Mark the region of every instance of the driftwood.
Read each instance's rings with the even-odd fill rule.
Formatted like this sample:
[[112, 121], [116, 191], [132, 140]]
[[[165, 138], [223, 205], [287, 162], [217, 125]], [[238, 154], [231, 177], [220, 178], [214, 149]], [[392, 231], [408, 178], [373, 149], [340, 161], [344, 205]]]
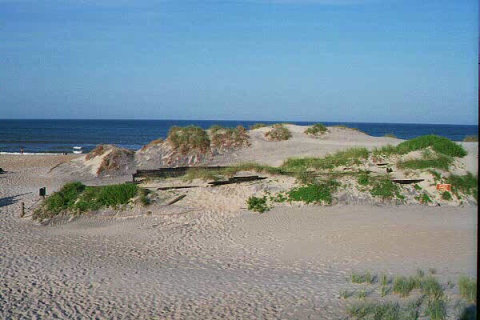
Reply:
[[423, 179], [392, 179], [392, 182], [400, 184], [411, 184], [421, 182], [425, 180]]
[[266, 179], [266, 177], [262, 177], [258, 176], [254, 175], [256, 176], [235, 177], [230, 178], [226, 181], [217, 181], [209, 182], [208, 184], [215, 186], [231, 184], [253, 181], [262, 180]]
[[180, 189], [195, 188], [199, 186], [171, 186], [169, 187], [160, 187], [156, 189], [159, 190], [167, 190]]
[[379, 166], [386, 166], [389, 164], [387, 163], [379, 163], [375, 165]]
[[205, 166], [201, 167], [200, 166], [196, 167], [179, 167], [163, 168], [148, 170], [137, 170], [132, 176], [134, 183], [137, 178], [144, 177], [168, 178], [173, 177], [177, 177], [182, 176], [186, 174], [188, 170], [193, 169], [219, 170], [223, 169], [232, 168], [225, 166]]
[[184, 195], [181, 195], [175, 198], [169, 202], [168, 201], [167, 205], [171, 205], [179, 201], [185, 197], [186, 197], [185, 193]]

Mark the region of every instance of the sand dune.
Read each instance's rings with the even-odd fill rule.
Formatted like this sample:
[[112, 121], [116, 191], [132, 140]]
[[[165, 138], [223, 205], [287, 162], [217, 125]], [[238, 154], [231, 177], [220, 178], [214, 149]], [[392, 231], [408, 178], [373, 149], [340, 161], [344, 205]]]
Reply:
[[[236, 189], [226, 186], [214, 191], [231, 197], [231, 202], [219, 203], [211, 207], [199, 208], [186, 200], [168, 208], [160, 206], [149, 215], [135, 216], [133, 211], [110, 216], [86, 216], [60, 221], [54, 226], [41, 226], [27, 218], [19, 218], [20, 202], [25, 202], [27, 209], [36, 203], [38, 187], [46, 186], [49, 193], [58, 189], [68, 177], [51, 175], [49, 169], [62, 161], [70, 160], [70, 156], [28, 157], [0, 155], [0, 164], [8, 172], [0, 176], [0, 268], [2, 275], [0, 286], [0, 319], [83, 319], [88, 318], [149, 319], [337, 319], [345, 316], [344, 307], [350, 302], [338, 298], [341, 290], [353, 288], [346, 278], [352, 271], [364, 271], [409, 274], [419, 268], [437, 268], [438, 278], [456, 280], [460, 274], [474, 275], [476, 270], [477, 219], [475, 206], [454, 207], [396, 206], [335, 206], [329, 207], [307, 206], [282, 206], [261, 215], [243, 210], [241, 202], [236, 200], [235, 192], [248, 193], [256, 185], [246, 185]], [[215, 203], [215, 197], [215, 193], [201, 195], [207, 203]], [[458, 287], [448, 290], [453, 297], [458, 296]], [[271, 158], [275, 162], [285, 154], [279, 153]], [[374, 143], [375, 139], [364, 137], [364, 143]], [[251, 155], [238, 153], [238, 158], [246, 159]]]

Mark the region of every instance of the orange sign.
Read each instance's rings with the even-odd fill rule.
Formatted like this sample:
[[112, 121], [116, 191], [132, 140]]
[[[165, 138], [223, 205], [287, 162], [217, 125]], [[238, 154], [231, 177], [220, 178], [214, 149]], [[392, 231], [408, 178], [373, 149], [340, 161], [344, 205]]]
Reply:
[[437, 184], [436, 187], [437, 190], [444, 191], [451, 191], [451, 184]]

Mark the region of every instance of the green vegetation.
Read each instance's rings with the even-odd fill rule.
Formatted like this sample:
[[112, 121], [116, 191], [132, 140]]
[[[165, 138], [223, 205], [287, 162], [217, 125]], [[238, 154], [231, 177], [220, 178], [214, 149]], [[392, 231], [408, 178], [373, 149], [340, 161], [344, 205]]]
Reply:
[[445, 299], [431, 299], [433, 300], [428, 300], [427, 306], [425, 311], [425, 315], [429, 316], [431, 320], [442, 320], [446, 319], [447, 313], [446, 303]]
[[263, 123], [256, 123], [252, 125], [248, 128], [251, 130], [257, 129], [259, 128], [266, 127], [267, 125]]
[[376, 197], [380, 197], [383, 199], [391, 199], [395, 197], [402, 199], [403, 197], [400, 193], [400, 188], [393, 182], [389, 179], [385, 178], [380, 178], [382, 179], [375, 180], [373, 183], [372, 188], [370, 191], [371, 195]]
[[389, 138], [397, 138], [395, 135], [390, 133], [391, 134], [385, 134], [384, 137]]
[[417, 276], [413, 276], [407, 277], [403, 276], [399, 276], [394, 278], [393, 285], [393, 292], [398, 294], [402, 297], [407, 297], [413, 289], [417, 289], [421, 287], [421, 279]]
[[274, 175], [280, 175], [285, 174], [281, 168], [273, 167], [266, 165], [262, 165], [255, 163], [243, 163], [228, 168], [220, 169], [198, 168], [193, 167], [188, 169], [183, 179], [187, 181], [191, 181], [195, 179], [201, 179], [206, 181], [211, 180], [219, 180], [223, 177], [229, 177], [233, 176], [239, 172], [244, 171], [253, 171], [259, 173], [266, 173]]
[[478, 135], [468, 135], [470, 136], [466, 136], [463, 141], [466, 142], [478, 142]]
[[332, 193], [336, 191], [336, 190], [340, 184], [334, 180], [329, 180], [327, 181], [319, 182], [291, 189], [288, 193], [289, 199], [291, 201], [301, 201], [308, 204], [310, 203], [321, 204], [332, 204]]
[[245, 128], [239, 125], [235, 128], [227, 128], [216, 125], [210, 128], [211, 136], [210, 135], [211, 145], [209, 145], [213, 148], [221, 148], [225, 149], [234, 148], [238, 148], [250, 145], [249, 140], [249, 136]]
[[354, 291], [344, 290], [340, 292], [340, 297], [343, 299], [347, 299], [352, 296], [356, 292]]
[[372, 276], [369, 271], [364, 273], [352, 273], [350, 277], [351, 282], [359, 284], [360, 283], [365, 283], [372, 284], [375, 280], [375, 276]]
[[460, 295], [469, 302], [474, 303], [476, 303], [477, 295], [477, 283], [475, 279], [467, 277], [468, 276], [461, 276], [458, 283], [460, 291]]
[[427, 147], [432, 147], [433, 150], [439, 153], [452, 157], [464, 157], [467, 153], [465, 149], [460, 145], [452, 141], [447, 138], [434, 135], [426, 135], [409, 140], [401, 143], [396, 147], [397, 153], [401, 154], [405, 154], [414, 151], [429, 148]]
[[248, 209], [249, 210], [262, 213], [269, 210], [270, 208], [267, 204], [267, 197], [265, 196], [260, 198], [260, 197], [251, 196], [247, 201]]
[[399, 304], [394, 302], [360, 302], [348, 306], [347, 311], [348, 315], [357, 319], [384, 319], [395, 320], [400, 319], [401, 309]]
[[359, 185], [365, 186], [369, 185], [370, 181], [370, 178], [368, 174], [364, 173], [360, 175], [359, 174], [357, 181]]
[[442, 199], [448, 201], [452, 200], [452, 196], [450, 192], [446, 191], [442, 193]]
[[389, 294], [392, 288], [390, 286], [382, 285], [381, 288], [381, 297], [384, 297]]
[[33, 213], [34, 219], [39, 219], [50, 218], [61, 213], [73, 213], [97, 210], [103, 207], [115, 207], [119, 205], [126, 204], [139, 193], [139, 188], [134, 184], [124, 184], [104, 186], [86, 186], [79, 182], [73, 182], [65, 185], [57, 192], [54, 193], [45, 200], [40, 208]]
[[305, 134], [314, 136], [318, 137], [327, 132], [327, 127], [322, 124], [318, 123], [308, 128], [304, 131]]
[[414, 187], [414, 189], [418, 191], [422, 190], [422, 186], [421, 188], [418, 184], [415, 184]]
[[366, 148], [354, 148], [343, 151], [340, 151], [330, 155], [328, 155], [323, 158], [305, 157], [307, 158], [292, 158], [288, 159], [283, 163], [282, 168], [288, 171], [292, 171], [296, 172], [301, 171], [305, 171], [308, 169], [332, 169], [336, 167], [343, 166], [359, 165], [368, 158], [369, 153]]
[[421, 196], [417, 196], [414, 198], [422, 204], [428, 204], [433, 203], [433, 202], [429, 195], [425, 192], [420, 195]]
[[397, 162], [397, 167], [401, 169], [421, 169], [434, 168], [439, 169], [448, 170], [453, 161], [453, 158], [443, 155], [439, 155], [437, 156], [425, 156], [421, 159], [416, 159], [400, 161]]
[[281, 124], [275, 124], [271, 130], [265, 133], [265, 137], [269, 140], [274, 141], [282, 141], [290, 139], [292, 136], [290, 130], [283, 125]]
[[421, 292], [431, 299], [437, 299], [441, 298], [444, 294], [442, 285], [435, 278], [431, 276], [429, 276], [421, 281]]
[[474, 175], [469, 172], [465, 175], [461, 176], [462, 175], [453, 175], [453, 174], [446, 178], [446, 183], [451, 184], [452, 186], [452, 192], [458, 196], [460, 192], [464, 194], [473, 196], [478, 202], [478, 179]]
[[387, 286], [389, 282], [389, 279], [387, 275], [386, 274], [382, 274], [380, 278], [380, 282], [382, 286]]
[[360, 290], [358, 293], [358, 298], [361, 299], [365, 299], [367, 297], [367, 293], [366, 290]]
[[210, 147], [210, 140], [208, 135], [206, 131], [201, 128], [196, 126], [179, 127], [175, 126], [170, 129], [167, 139], [170, 143], [175, 151], [185, 155], [193, 151], [205, 153], [209, 151]]

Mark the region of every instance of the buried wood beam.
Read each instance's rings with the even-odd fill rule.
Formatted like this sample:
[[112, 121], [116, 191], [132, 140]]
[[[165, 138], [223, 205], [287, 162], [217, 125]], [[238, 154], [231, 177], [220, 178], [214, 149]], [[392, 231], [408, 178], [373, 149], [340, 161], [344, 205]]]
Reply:
[[186, 194], [182, 195], [181, 195], [175, 198], [169, 202], [168, 201], [167, 205], [171, 205], [177, 202], [186, 197]]
[[410, 184], [422, 182], [425, 180], [423, 179], [392, 179], [392, 182], [400, 184]]
[[229, 184], [233, 184], [237, 183], [253, 181], [262, 180], [266, 179], [266, 177], [254, 176], [246, 176], [244, 177], [234, 177], [230, 178], [226, 181], [216, 181], [210, 182], [207, 184], [214, 186], [224, 185]]

